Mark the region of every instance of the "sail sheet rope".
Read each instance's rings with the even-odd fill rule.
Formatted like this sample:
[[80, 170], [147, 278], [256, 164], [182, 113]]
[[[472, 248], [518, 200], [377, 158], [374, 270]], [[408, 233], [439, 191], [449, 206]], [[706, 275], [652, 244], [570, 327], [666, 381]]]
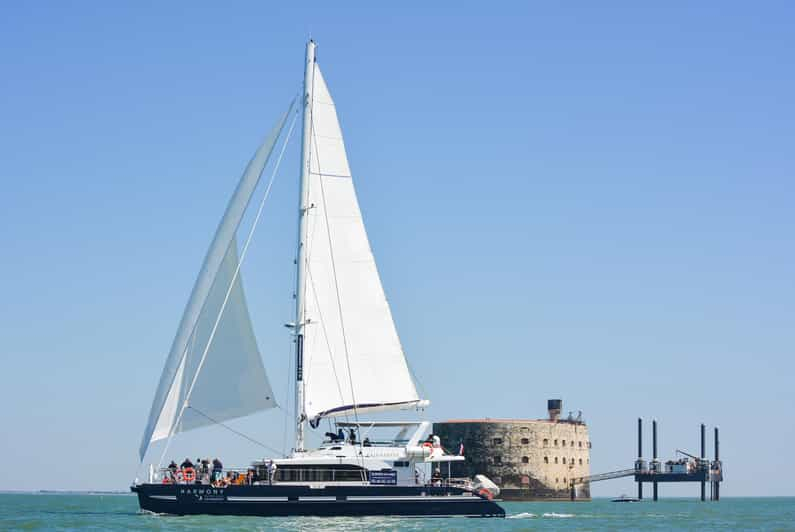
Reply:
[[161, 465], [172, 440], [175, 430], [179, 425], [184, 413], [188, 407], [191, 395], [200, 374], [213, 341], [230, 296], [237, 280], [255, 231], [271, 191], [287, 146], [291, 138], [298, 115], [297, 112], [293, 119], [276, 161], [253, 222], [246, 239], [233, 275], [226, 292], [214, 324], [192, 380], [186, 394], [178, 416], [170, 429], [168, 440], [158, 463], [158, 467]]
[[262, 442], [255, 439], [210, 416], [195, 407], [188, 405], [186, 408], [191, 410], [206, 418], [212, 423], [218, 425], [243, 438], [253, 443], [262, 447], [271, 452], [278, 454], [284, 454]]

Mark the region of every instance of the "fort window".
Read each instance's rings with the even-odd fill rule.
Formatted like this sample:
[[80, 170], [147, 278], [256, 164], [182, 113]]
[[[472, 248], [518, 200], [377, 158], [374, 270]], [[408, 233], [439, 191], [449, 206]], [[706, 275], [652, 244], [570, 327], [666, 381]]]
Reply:
[[543, 445], [544, 447], [548, 447], [549, 443], [549, 441], [546, 437], [543, 441]]
[[559, 480], [556, 476], [555, 481], [556, 485], [559, 481]]
[[588, 443], [588, 447], [590, 450], [591, 446], [592, 446], [590, 440]]
[[578, 447], [581, 448], [582, 446], [582, 441], [579, 441], [578, 443]]
[[566, 483], [567, 480], [565, 476], [563, 479], [563, 483]]
[[547, 464], [549, 463], [549, 458], [550, 457], [546, 456], [544, 458], [544, 463]]
[[493, 445], [497, 446], [498, 445], [502, 445], [503, 441], [502, 438], [494, 438], [492, 441]]
[[583, 462], [581, 458], [579, 460], [579, 465], [583, 465]]
[[566, 445], [566, 440], [564, 440], [566, 439], [562, 440], [562, 446], [565, 447]]
[[527, 456], [523, 456], [521, 460], [523, 464], [525, 464], [529, 463], [529, 458]]
[[562, 463], [565, 464], [566, 464], [566, 459], [564, 456], [562, 459]]
[[554, 463], [556, 463], [557, 465], [558, 461], [558, 457], [555, 457], [554, 459]]
[[556, 438], [554, 441], [554, 446], [558, 446], [558, 441]]
[[521, 440], [521, 444], [524, 445], [528, 445], [529, 443], [529, 439], [527, 438], [522, 438]]

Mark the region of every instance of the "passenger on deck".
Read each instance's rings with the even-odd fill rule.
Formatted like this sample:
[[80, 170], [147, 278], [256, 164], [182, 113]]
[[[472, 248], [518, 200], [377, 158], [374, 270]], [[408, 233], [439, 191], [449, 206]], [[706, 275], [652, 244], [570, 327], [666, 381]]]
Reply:
[[338, 429], [337, 437], [338, 441], [343, 442], [344, 442], [345, 438], [344, 430], [341, 428]]
[[217, 481], [222, 475], [223, 465], [221, 461], [217, 457], [212, 460], [212, 474], [211, 478], [213, 482]]
[[190, 460], [189, 458], [186, 458], [180, 466], [180, 468], [184, 469], [188, 468], [192, 468], [195, 466], [194, 465]]
[[277, 467], [273, 460], [269, 460], [266, 465], [266, 469], [268, 478], [269, 485], [272, 485], [275, 478]]
[[169, 472], [171, 480], [173, 481], [176, 479], [176, 475], [178, 467], [176, 463], [172, 460], [168, 466], [167, 468]]
[[349, 429], [349, 441], [352, 445], [356, 443], [356, 434], [354, 428], [350, 428], [352, 429]]
[[249, 468], [247, 472], [246, 479], [246, 484], [248, 485], [252, 485], [254, 481], [255, 471], [254, 469]]
[[432, 485], [435, 486], [440, 486], [442, 483], [442, 478], [440, 469], [436, 467], [432, 476]]
[[363, 446], [366, 447], [371, 447], [371, 445], [372, 445], [370, 440], [369, 437], [365, 437], [365, 438], [363, 441]]
[[204, 459], [201, 461], [200, 472], [199, 477], [203, 483], [209, 484], [211, 479], [210, 478], [210, 463], [209, 459]]

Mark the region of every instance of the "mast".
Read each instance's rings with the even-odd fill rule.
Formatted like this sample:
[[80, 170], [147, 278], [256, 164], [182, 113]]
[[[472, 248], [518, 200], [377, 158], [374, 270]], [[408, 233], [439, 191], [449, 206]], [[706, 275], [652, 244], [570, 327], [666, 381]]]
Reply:
[[297, 271], [295, 334], [296, 356], [296, 381], [295, 412], [297, 417], [295, 451], [304, 452], [304, 430], [306, 418], [304, 404], [303, 361], [303, 355], [305, 315], [306, 249], [307, 226], [308, 204], [308, 187], [310, 168], [310, 156], [313, 78], [315, 62], [315, 43], [310, 39], [306, 46], [304, 87], [302, 141], [300, 176], [299, 209], [299, 232], [298, 249], [296, 265]]

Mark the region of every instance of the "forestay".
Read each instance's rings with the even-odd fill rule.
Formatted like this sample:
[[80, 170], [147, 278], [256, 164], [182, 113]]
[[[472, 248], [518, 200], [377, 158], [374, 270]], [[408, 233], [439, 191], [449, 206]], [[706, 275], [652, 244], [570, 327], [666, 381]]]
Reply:
[[309, 152], [310, 172], [305, 193], [307, 198], [306, 275], [304, 301], [304, 412], [315, 426], [321, 417], [349, 414], [353, 412], [399, 408], [418, 404], [420, 400], [407, 365], [369, 243], [356, 196], [335, 106], [319, 68], [315, 62], [310, 103], [307, 110], [312, 114]]
[[258, 350], [245, 299], [238, 264], [236, 232], [291, 109], [293, 104], [279, 121], [257, 151], [247, 167], [229, 203], [208, 251], [183, 315], [165, 365], [153, 402], [139, 451], [142, 460], [150, 444], [178, 432], [231, 419], [276, 406], [271, 388]]

